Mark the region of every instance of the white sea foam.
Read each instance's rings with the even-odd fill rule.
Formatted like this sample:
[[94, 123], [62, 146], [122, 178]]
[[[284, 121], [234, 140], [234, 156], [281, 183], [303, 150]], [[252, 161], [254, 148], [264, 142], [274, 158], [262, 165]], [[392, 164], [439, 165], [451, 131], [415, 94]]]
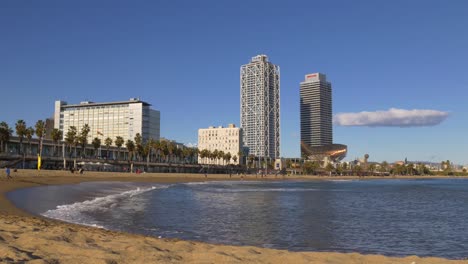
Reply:
[[103, 228], [105, 227], [96, 222], [88, 216], [82, 213], [99, 211], [102, 212], [106, 212], [119, 204], [119, 202], [140, 194], [157, 189], [162, 189], [170, 186], [153, 186], [148, 188], [139, 188], [135, 189], [92, 199], [81, 202], [77, 202], [72, 204], [62, 205], [57, 206], [56, 209], [49, 210], [41, 214], [46, 217], [60, 220], [74, 223]]
[[341, 179], [337, 179], [335, 180], [328, 180], [326, 181], [339, 182], [351, 182], [356, 180], [349, 180]]
[[241, 192], [298, 192], [317, 191], [321, 189], [309, 188], [259, 188], [239, 189], [217, 188], [215, 189], [207, 189], [207, 191], [222, 192], [228, 192], [232, 193]]

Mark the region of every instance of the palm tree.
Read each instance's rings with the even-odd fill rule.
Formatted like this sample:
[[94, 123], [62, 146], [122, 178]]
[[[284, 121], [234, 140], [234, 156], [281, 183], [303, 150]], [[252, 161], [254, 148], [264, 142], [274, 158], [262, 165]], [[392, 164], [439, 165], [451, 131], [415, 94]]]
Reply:
[[232, 159], [234, 162], [234, 164], [237, 163], [237, 157], [235, 154], [232, 158]]
[[304, 172], [307, 174], [315, 174], [317, 169], [319, 168], [319, 166], [318, 162], [314, 161], [308, 161], [304, 163], [303, 168]]
[[173, 156], [175, 152], [177, 147], [174, 142], [168, 142], [167, 145], [167, 149], [169, 157], [169, 162], [171, 162], [173, 160]]
[[332, 176], [332, 173], [334, 169], [335, 169], [331, 163], [328, 163], [325, 168], [325, 169], [329, 174], [329, 176]]
[[92, 142], [93, 147], [95, 152], [95, 156], [97, 159], [98, 155], [98, 150], [101, 145], [101, 139], [97, 137], [95, 137]]
[[249, 161], [249, 168], [251, 168], [253, 164], [253, 162], [255, 158], [256, 157], [252, 154], [251, 153], [248, 157]]
[[120, 152], [121, 148], [124, 143], [124, 141], [123, 137], [119, 136], [116, 136], [115, 144], [118, 148], [118, 155], [117, 159], [121, 158], [120, 157]]
[[242, 151], [240, 151], [237, 153], [239, 160], [239, 164], [241, 164], [242, 158], [244, 154]]
[[223, 159], [225, 160], [225, 165], [227, 161], [228, 165], [229, 164], [231, 159], [231, 153], [229, 152], [225, 154], [224, 155]]
[[192, 154], [192, 148], [186, 147], [185, 146], [182, 150], [183, 162], [184, 163], [186, 162], [187, 158], [189, 158]]
[[112, 140], [110, 137], [107, 137], [104, 142], [104, 143], [106, 147], [106, 157], [109, 158], [109, 153], [110, 145], [111, 147], [113, 141]]
[[[71, 157], [72, 150], [72, 146], [74, 146], [77, 141], [76, 139], [77, 137], [77, 130], [75, 126], [70, 126], [68, 130], [66, 135], [65, 136], [65, 141], [66, 143], [69, 147], [69, 153]], [[76, 155], [76, 150], [75, 153]]]
[[23, 144], [22, 146], [24, 135], [25, 137], [26, 131], [27, 129], [26, 124], [24, 120], [18, 120], [15, 125], [16, 133], [17, 137], [18, 136], [20, 144], [19, 153], [19, 154], [23, 154], [24, 150], [23, 149]]
[[155, 141], [151, 137], [146, 143], [144, 146], [143, 151], [146, 158], [147, 164], [147, 168], [149, 168], [150, 157], [152, 153], [153, 148]]
[[90, 131], [90, 128], [88, 124], [86, 124], [82, 127], [81, 132], [78, 138], [78, 142], [81, 146], [82, 153], [81, 153], [85, 158], [86, 154], [86, 149], [85, 149], [88, 142], [88, 135]]
[[194, 164], [198, 163], [198, 155], [199, 153], [198, 148], [194, 147], [195, 148], [191, 148], [191, 163]]
[[380, 171], [384, 173], [387, 172], [388, 168], [388, 163], [387, 161], [383, 161], [380, 165]]
[[167, 141], [166, 140], [160, 141], [160, 155], [164, 160], [164, 162], [168, 162], [167, 161], [166, 157], [167, 158], [169, 153]]
[[135, 149], [135, 145], [133, 141], [131, 140], [127, 140], [126, 145], [126, 147], [128, 151], [128, 160], [131, 161], [133, 160], [133, 157]]
[[161, 142], [159, 140], [155, 140], [153, 143], [152, 149], [153, 147], [154, 151], [155, 155], [156, 153], [157, 159], [155, 159], [155, 161], [157, 160], [157, 162], [161, 162], [160, 158], [161, 146]]
[[337, 163], [336, 165], [336, 169], [334, 170], [336, 170], [336, 174], [342, 176], [343, 171], [343, 167], [341, 163]]
[[218, 152], [220, 152], [216, 149], [212, 151], [210, 157], [212, 164], [214, 160], [218, 158]]
[[[218, 150], [217, 157], [218, 162], [219, 160], [223, 161], [224, 159], [224, 153], [221, 149], [219, 152]], [[224, 161], [223, 164], [224, 166]]]
[[13, 131], [6, 122], [1, 122], [0, 125], [0, 138], [1, 148], [0, 150], [1, 152], [6, 151], [6, 144], [4, 143], [7, 143], [12, 135]]
[[42, 144], [43, 138], [45, 135], [46, 128], [45, 126], [45, 122], [42, 120], [38, 120], [35, 125], [35, 132], [39, 140], [39, 148], [38, 153], [41, 157], [42, 155]]
[[374, 164], [370, 164], [369, 166], [369, 170], [371, 174], [372, 175], [373, 175], [376, 169], [376, 165]]
[[357, 165], [352, 168], [354, 174], [360, 176], [362, 171], [362, 167], [359, 165]]
[[63, 134], [62, 131], [56, 128], [54, 128], [51, 132], [51, 137], [54, 143], [54, 155], [56, 155], [56, 148], [58, 144], [58, 141], [62, 138]]
[[26, 130], [26, 131], [25, 135], [28, 141], [29, 149], [28, 153], [29, 153], [30, 156], [31, 154], [31, 140], [35, 132], [34, 129], [35, 128], [29, 127]]
[[142, 137], [140, 133], [137, 133], [134, 138], [135, 146], [136, 148], [137, 158], [140, 162], [143, 152], [143, 144]]
[[207, 159], [210, 155], [209, 150], [205, 149], [204, 149], [200, 151], [200, 154], [199, 154], [203, 164], [206, 164], [206, 157]]

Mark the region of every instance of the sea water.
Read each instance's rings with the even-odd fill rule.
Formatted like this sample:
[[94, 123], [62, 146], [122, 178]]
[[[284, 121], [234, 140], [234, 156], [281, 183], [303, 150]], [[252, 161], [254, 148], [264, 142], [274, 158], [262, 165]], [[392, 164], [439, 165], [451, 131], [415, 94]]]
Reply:
[[170, 184], [144, 183], [104, 182], [83, 183], [74, 185], [36, 187], [12, 192], [7, 195], [17, 206], [35, 214], [80, 224], [159, 237], [167, 237], [235, 245], [249, 245], [297, 251], [321, 251], [354, 252], [402, 256], [410, 255], [433, 256], [457, 259], [468, 257], [468, 179], [428, 179], [408, 180], [390, 179], [386, 180], [315, 181], [288, 181], [266, 182], [236, 181]]

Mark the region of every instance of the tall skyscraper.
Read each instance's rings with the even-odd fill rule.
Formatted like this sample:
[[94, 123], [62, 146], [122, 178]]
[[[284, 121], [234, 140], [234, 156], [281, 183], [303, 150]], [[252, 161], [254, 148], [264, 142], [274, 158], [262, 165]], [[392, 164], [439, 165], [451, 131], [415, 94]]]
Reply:
[[307, 155], [304, 147], [316, 147], [329, 145], [333, 143], [332, 118], [332, 90], [331, 83], [326, 81], [326, 75], [319, 73], [305, 75], [305, 81], [300, 83], [300, 118], [301, 140], [301, 156]]
[[240, 83], [241, 81], [241, 127], [243, 131], [244, 146], [249, 148], [249, 154], [259, 157], [279, 158], [280, 154], [280, 79], [279, 66], [275, 65], [268, 61], [267, 55], [259, 55], [252, 58], [250, 63], [241, 66]]

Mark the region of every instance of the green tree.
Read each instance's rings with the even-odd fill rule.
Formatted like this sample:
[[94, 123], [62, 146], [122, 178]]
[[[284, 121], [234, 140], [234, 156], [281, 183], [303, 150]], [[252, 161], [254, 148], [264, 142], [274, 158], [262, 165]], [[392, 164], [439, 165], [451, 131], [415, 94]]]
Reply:
[[156, 156], [156, 160], [157, 162], [161, 162], [161, 157], [160, 153], [161, 151], [161, 144], [160, 140], [155, 140], [153, 143], [153, 149]]
[[339, 164], [336, 164], [336, 171], [337, 175], [340, 175], [341, 176], [343, 172], [343, 165], [341, 163], [337, 163]]
[[86, 154], [86, 146], [88, 143], [88, 135], [90, 131], [90, 128], [88, 124], [85, 124], [82, 128], [79, 136], [78, 139], [79, 145], [80, 143], [82, 153], [81, 153], [85, 158]]
[[147, 170], [149, 167], [150, 157], [153, 151], [153, 149], [155, 141], [151, 137], [144, 145], [143, 149], [143, 153], [146, 158], [147, 166]]
[[167, 161], [172, 162], [173, 162], [174, 155], [176, 151], [176, 147], [177, 148], [174, 142], [168, 141], [166, 145], [167, 153], [169, 160]]
[[77, 128], [74, 126], [70, 126], [65, 136], [65, 142], [69, 147], [69, 153], [71, 157], [72, 147], [72, 146], [76, 146], [75, 143], [76, 141], [77, 143], [76, 137], [77, 139]]
[[12, 135], [13, 131], [6, 122], [1, 122], [0, 125], [0, 139], [1, 147], [0, 151], [2, 152], [6, 151], [6, 144], [10, 139], [10, 138]]
[[28, 155], [31, 155], [32, 150], [31, 149], [31, 141], [33, 136], [35, 132], [34, 128], [30, 127], [29, 126], [26, 130], [25, 136], [27, 139], [29, 147]]
[[356, 175], [360, 176], [363, 170], [361, 166], [359, 165], [355, 165], [357, 166], [353, 166], [352, 170], [354, 175]]
[[168, 142], [165, 140], [161, 141], [160, 142], [160, 155], [164, 161], [164, 162], [168, 162], [169, 151]]
[[98, 156], [98, 150], [101, 145], [101, 139], [97, 137], [95, 137], [92, 142], [92, 143], [94, 150], [95, 154], [95, 158], [99, 157]]
[[60, 130], [56, 128], [54, 128], [51, 132], [51, 137], [54, 143], [54, 155], [57, 155], [56, 150], [59, 141], [63, 136], [63, 132]]
[[248, 156], [249, 164], [249, 168], [252, 168], [253, 166], [254, 161], [255, 159], [255, 155], [251, 154]]
[[244, 155], [243, 151], [241, 149], [237, 154], [237, 156], [239, 160], [239, 164], [241, 164], [243, 159], [242, 159]]
[[[216, 159], [217, 157], [217, 165], [219, 162], [219, 160], [223, 161], [224, 159], [224, 153], [225, 155], [224, 151], [220, 150], [221, 151], [218, 151], [217, 155]], [[224, 161], [223, 164], [224, 166]]]
[[126, 145], [126, 146], [128, 153], [128, 160], [131, 161], [133, 160], [135, 149], [135, 143], [131, 140], [127, 140]]
[[202, 149], [204, 150], [201, 150], [200, 155], [201, 160], [202, 158], [202, 163], [206, 164], [207, 163], [206, 159], [210, 157], [210, 151], [206, 149]]
[[120, 157], [120, 152], [122, 145], [123, 147], [124, 141], [123, 137], [119, 136], [116, 136], [115, 145], [117, 146], [118, 150], [118, 155], [117, 159], [121, 158]]
[[111, 144], [112, 146], [113, 140], [109, 137], [107, 137], [104, 142], [104, 144], [106, 147], [106, 157], [109, 158], [109, 151]]
[[143, 154], [143, 142], [142, 137], [140, 133], [137, 133], [134, 138], [135, 145], [136, 151], [137, 160], [140, 161]]
[[237, 159], [238, 159], [236, 155], [235, 154], [232, 158], [232, 159], [235, 165], [236, 162], [237, 164]]
[[313, 174], [315, 175], [317, 170], [320, 166], [320, 164], [316, 161], [306, 161], [303, 166], [303, 170], [305, 174]]
[[42, 120], [38, 120], [35, 125], [35, 132], [38, 138], [39, 142], [39, 147], [38, 154], [42, 156], [42, 145], [43, 139], [45, 136], [46, 129], [45, 122]]
[[329, 174], [329, 176], [332, 176], [332, 172], [335, 170], [334, 166], [330, 163], [328, 163], [325, 168], [325, 169]]
[[389, 166], [387, 161], [383, 161], [380, 165], [380, 172], [384, 173], [388, 171], [388, 168]]
[[23, 120], [18, 120], [15, 125], [16, 133], [17, 137], [18, 136], [20, 144], [19, 153], [19, 154], [23, 154], [24, 153], [23, 146], [23, 140], [25, 136], [27, 131], [26, 122]]
[[229, 152], [227, 153], [225, 153], [223, 157], [223, 158], [225, 162], [225, 164], [228, 163], [226, 164], [230, 164], [231, 157], [231, 153]]
[[211, 162], [212, 164], [218, 157], [218, 152], [220, 152], [216, 149], [212, 151], [210, 156]]
[[182, 150], [182, 154], [184, 163], [188, 160], [190, 164], [190, 162], [192, 153], [192, 148], [186, 147], [185, 146]]
[[368, 171], [372, 174], [370, 175], [374, 175], [374, 173], [376, 169], [376, 165], [374, 164], [370, 164], [368, 167]]

